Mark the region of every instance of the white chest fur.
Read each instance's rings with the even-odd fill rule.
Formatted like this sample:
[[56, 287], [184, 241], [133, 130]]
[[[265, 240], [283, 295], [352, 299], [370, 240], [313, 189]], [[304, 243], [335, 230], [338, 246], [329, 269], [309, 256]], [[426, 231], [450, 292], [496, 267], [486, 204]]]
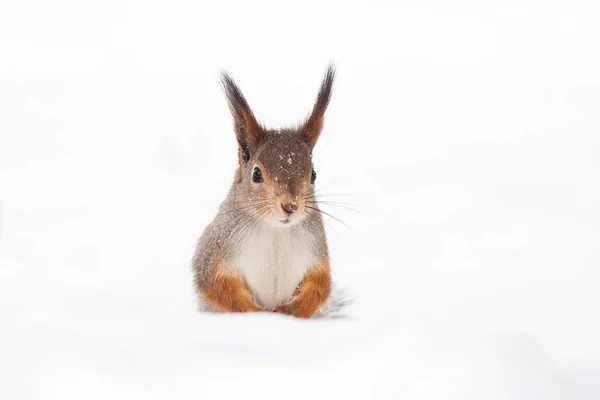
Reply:
[[312, 238], [310, 234], [300, 227], [276, 228], [264, 224], [251, 233], [241, 246], [237, 255], [232, 261], [233, 266], [242, 274], [249, 288], [259, 303], [267, 309], [272, 309], [290, 299], [301, 280], [307, 271], [316, 264], [317, 260], [312, 242]]

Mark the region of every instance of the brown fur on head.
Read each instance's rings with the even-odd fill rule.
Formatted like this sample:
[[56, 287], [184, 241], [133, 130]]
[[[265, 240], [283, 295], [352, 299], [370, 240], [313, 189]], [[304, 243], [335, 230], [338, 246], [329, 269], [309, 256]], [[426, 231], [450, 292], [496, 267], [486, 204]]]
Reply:
[[222, 83], [233, 118], [233, 124], [238, 144], [238, 156], [239, 164], [233, 188], [239, 197], [238, 201], [249, 203], [247, 208], [242, 202], [239, 207], [264, 219], [270, 224], [277, 227], [290, 226], [302, 220], [307, 210], [306, 199], [312, 197], [315, 176], [312, 161], [312, 151], [322, 131], [325, 113], [330, 100], [335, 73], [334, 67], [330, 66], [327, 71], [311, 113], [305, 121], [297, 127], [278, 130], [267, 129], [258, 122], [241, 91], [227, 72], [222, 74]]

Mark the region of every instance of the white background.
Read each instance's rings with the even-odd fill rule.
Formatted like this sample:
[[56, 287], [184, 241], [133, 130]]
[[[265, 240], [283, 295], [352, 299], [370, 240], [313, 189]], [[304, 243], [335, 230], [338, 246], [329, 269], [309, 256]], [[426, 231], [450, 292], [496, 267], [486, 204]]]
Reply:
[[[600, 27], [598, 2], [567, 1], [437, 2], [223, 2], [209, 5], [199, 1], [0, 1], [0, 399], [196, 399], [244, 398], [539, 399], [600, 399], [600, 189]], [[308, 114], [329, 59], [338, 65], [338, 75], [324, 131], [315, 153], [319, 187], [354, 208], [323, 207], [352, 228], [329, 219], [329, 239], [335, 280], [354, 297], [351, 321], [296, 321], [278, 315], [208, 316], [197, 313], [189, 266], [196, 240], [226, 194], [235, 170], [236, 146], [229, 113], [218, 82], [219, 69], [228, 69], [241, 87], [259, 119], [272, 128], [296, 123]]]

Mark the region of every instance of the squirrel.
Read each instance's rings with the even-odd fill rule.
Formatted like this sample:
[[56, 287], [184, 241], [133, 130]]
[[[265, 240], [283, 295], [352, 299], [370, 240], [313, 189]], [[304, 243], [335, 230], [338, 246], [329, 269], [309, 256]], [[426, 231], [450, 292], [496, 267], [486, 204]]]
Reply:
[[238, 166], [229, 192], [211, 223], [205, 228], [197, 243], [192, 263], [195, 290], [198, 296], [201, 311], [233, 313], [269, 311], [305, 319], [315, 317], [330, 299], [332, 284], [328, 245], [320, 209], [315, 196], [314, 185], [317, 176], [312, 161], [312, 151], [323, 129], [325, 112], [329, 104], [335, 75], [335, 67], [329, 64], [312, 110], [304, 122], [293, 128], [268, 129], [258, 122], [241, 91], [227, 72], [221, 72], [221, 85], [228, 102], [238, 146]]

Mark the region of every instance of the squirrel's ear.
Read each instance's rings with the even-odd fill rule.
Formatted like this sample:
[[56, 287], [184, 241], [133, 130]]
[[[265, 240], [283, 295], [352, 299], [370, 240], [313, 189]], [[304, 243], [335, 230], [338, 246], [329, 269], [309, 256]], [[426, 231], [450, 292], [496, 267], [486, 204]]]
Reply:
[[239, 146], [240, 160], [247, 162], [250, 157], [250, 151], [258, 142], [262, 134], [263, 130], [254, 115], [241, 91], [230, 76], [225, 72], [221, 72], [221, 79], [222, 86], [227, 98], [229, 107], [233, 117], [234, 129]]
[[313, 147], [316, 143], [322, 130], [324, 121], [324, 115], [330, 100], [335, 74], [335, 67], [330, 65], [321, 84], [319, 92], [311, 114], [303, 124], [301, 129], [307, 140]]

